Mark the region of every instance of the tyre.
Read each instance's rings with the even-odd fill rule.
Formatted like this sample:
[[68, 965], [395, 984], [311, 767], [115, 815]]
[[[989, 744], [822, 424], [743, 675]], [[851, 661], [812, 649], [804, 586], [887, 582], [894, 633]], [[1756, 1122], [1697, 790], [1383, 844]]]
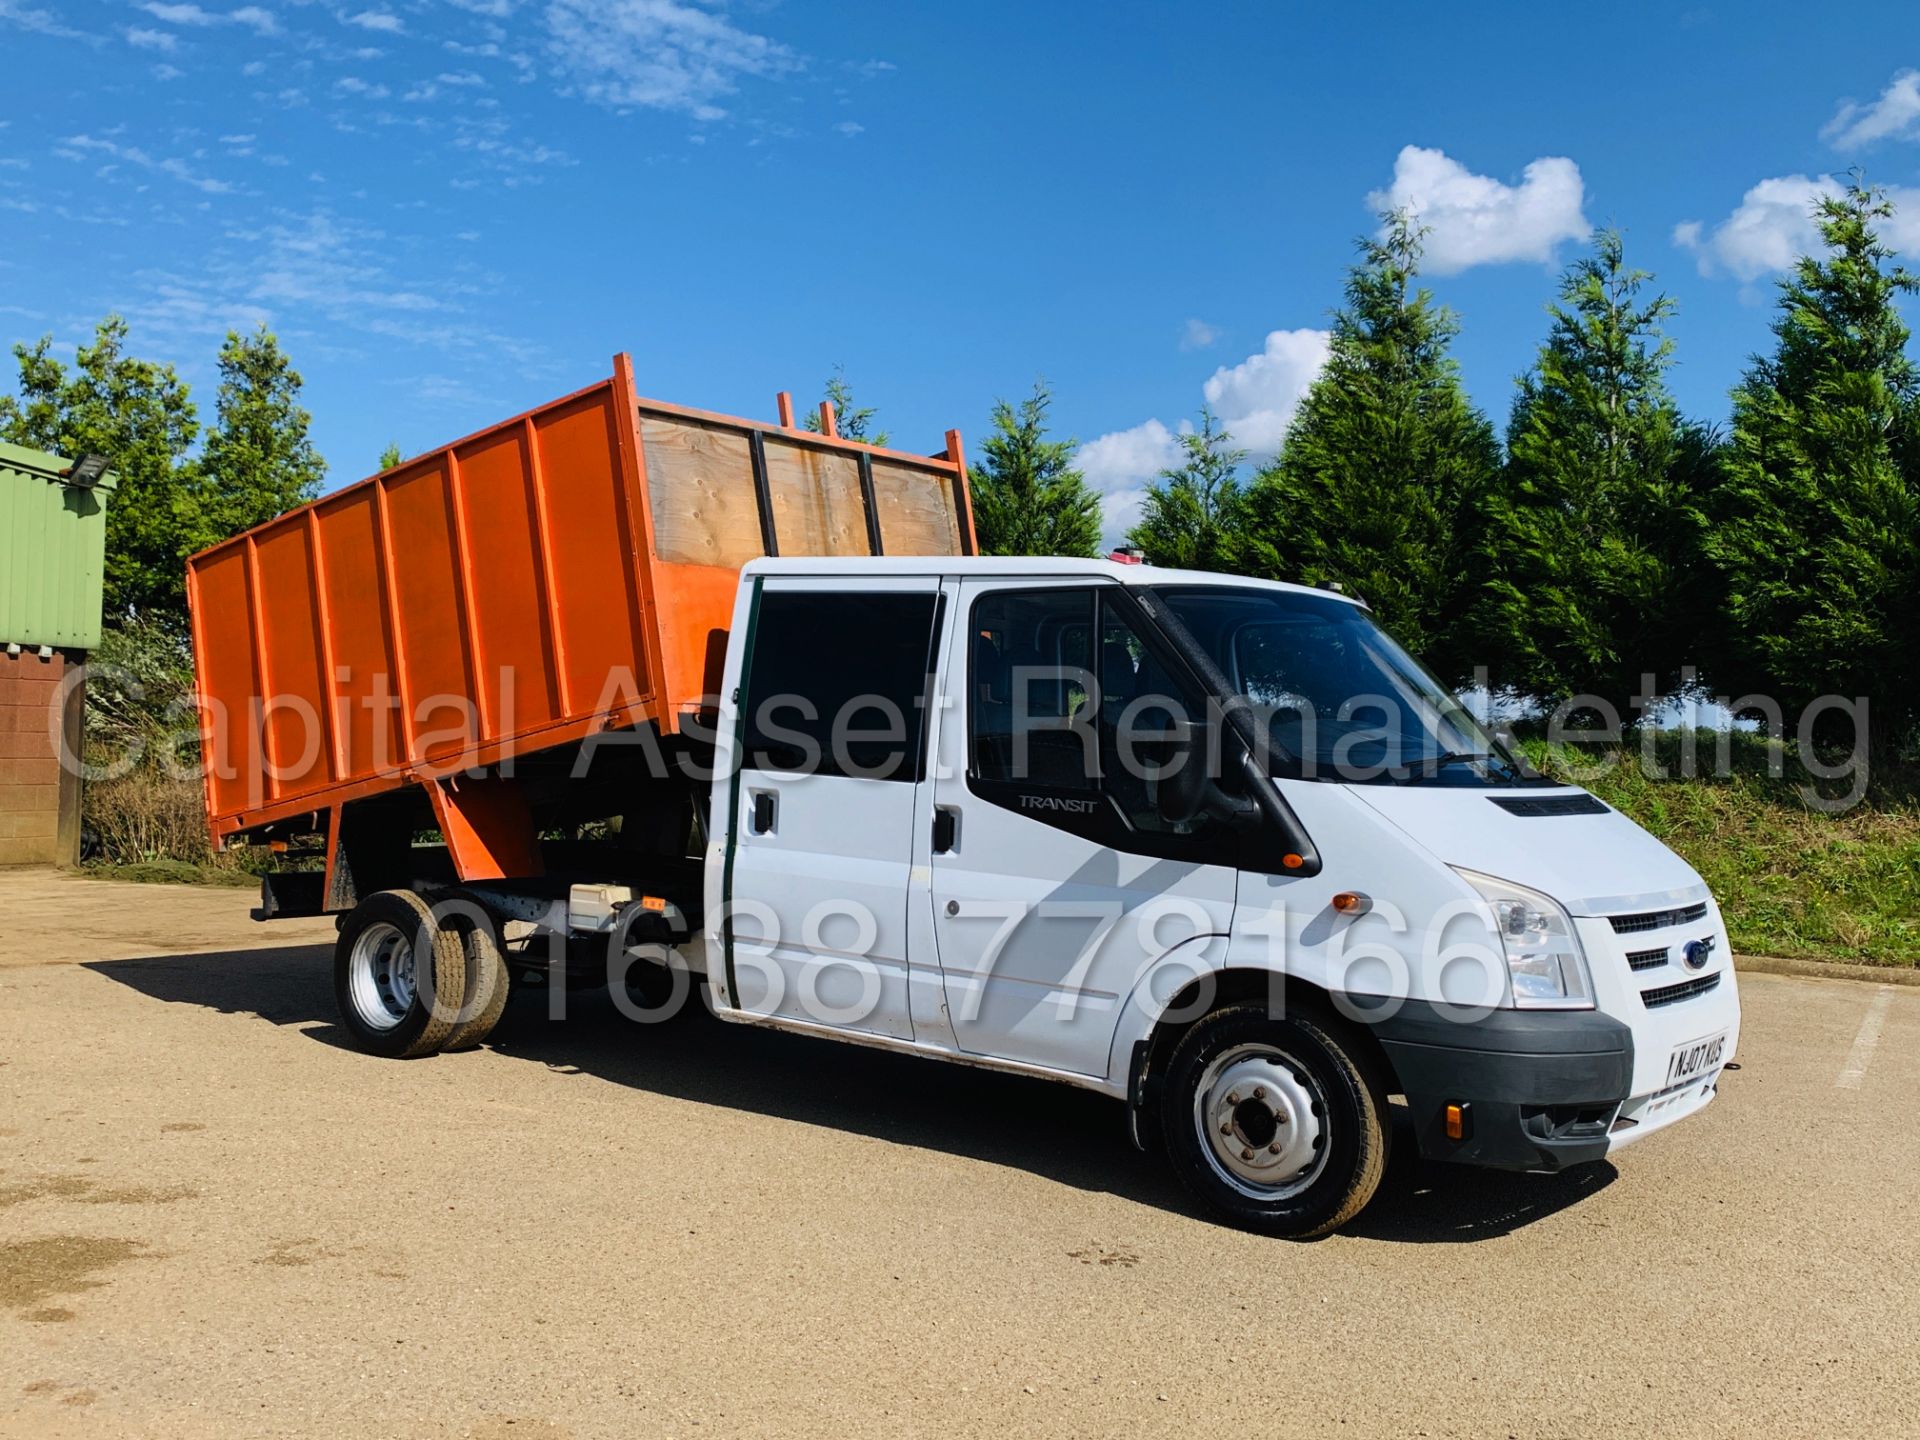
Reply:
[[668, 1020], [680, 1014], [697, 989], [697, 983], [681, 960], [668, 958], [665, 949], [648, 946], [628, 955], [623, 984], [625, 1004], [618, 1006], [628, 1018], [655, 1021]]
[[1328, 1233], [1356, 1215], [1375, 1194], [1387, 1161], [1386, 1092], [1371, 1062], [1342, 1040], [1338, 1024], [1313, 1012], [1274, 1019], [1262, 1005], [1238, 1005], [1214, 1011], [1193, 1024], [1172, 1051], [1160, 1102], [1167, 1156], [1184, 1183], [1208, 1207], [1237, 1226], [1282, 1238], [1307, 1239]]
[[452, 929], [461, 941], [465, 963], [465, 984], [462, 1001], [454, 1026], [439, 1047], [447, 1053], [476, 1048], [490, 1036], [506, 1007], [510, 983], [498, 919], [469, 896], [457, 893], [434, 907], [444, 927]]
[[357, 1047], [372, 1054], [395, 1058], [412, 1058], [436, 1052], [453, 1030], [467, 990], [467, 961], [461, 936], [440, 926], [425, 900], [408, 891], [384, 891], [367, 897], [344, 919], [336, 944], [335, 967], [336, 997], [343, 1024]]

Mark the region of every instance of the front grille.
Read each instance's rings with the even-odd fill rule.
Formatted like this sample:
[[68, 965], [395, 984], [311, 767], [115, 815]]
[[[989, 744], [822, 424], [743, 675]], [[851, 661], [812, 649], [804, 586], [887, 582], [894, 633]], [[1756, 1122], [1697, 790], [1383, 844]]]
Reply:
[[1609, 921], [1617, 934], [1637, 933], [1691, 923], [1703, 918], [1708, 910], [1704, 901], [1683, 908], [1612, 916]]
[[1677, 1003], [1708, 992], [1716, 988], [1720, 982], [1721, 976], [1718, 972], [1687, 981], [1641, 991], [1641, 997], [1645, 1006], [1650, 1009]]
[[1669, 953], [1666, 947], [1627, 953], [1627, 960], [1631, 970], [1638, 971], [1658, 968], [1668, 963]]

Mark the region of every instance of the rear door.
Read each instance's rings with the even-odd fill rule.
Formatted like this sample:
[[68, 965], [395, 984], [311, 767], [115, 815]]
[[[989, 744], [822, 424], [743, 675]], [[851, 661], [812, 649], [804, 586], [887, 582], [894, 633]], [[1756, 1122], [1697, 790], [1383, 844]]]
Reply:
[[716, 785], [716, 808], [728, 807], [714, 833], [730, 839], [731, 947], [726, 957], [732, 1003], [747, 1011], [905, 1039], [913, 1038], [908, 999], [907, 905], [917, 806], [924, 805], [927, 695], [943, 607], [937, 578], [861, 579], [771, 576], [751, 584], [734, 713], [742, 750], [738, 783]]
[[1104, 1074], [1118, 1011], [1149, 964], [1187, 940], [1229, 932], [1236, 893], [1238, 838], [1215, 820], [1170, 825], [1160, 817], [1146, 753], [1121, 737], [1152, 731], [1171, 705], [1192, 719], [1206, 715], [1205, 703], [1171, 677], [1164, 650], [1117, 586], [1033, 585], [967, 580], [959, 590], [960, 625], [947, 662], [961, 677], [961, 704], [943, 714], [934, 781], [933, 923], [953, 1037], [961, 1050], [1087, 1074]]

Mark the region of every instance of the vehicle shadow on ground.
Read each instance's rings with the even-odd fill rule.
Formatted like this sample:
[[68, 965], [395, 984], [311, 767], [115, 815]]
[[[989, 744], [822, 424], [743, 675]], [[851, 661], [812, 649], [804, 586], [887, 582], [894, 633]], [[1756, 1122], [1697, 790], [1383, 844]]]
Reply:
[[[669, 1020], [643, 1025], [623, 1016], [604, 991], [568, 994], [563, 1019], [550, 1016], [550, 996], [536, 991], [515, 996], [488, 1047], [563, 1075], [587, 1075], [671, 1098], [768, 1115], [1017, 1168], [1059, 1183], [1206, 1220], [1158, 1157], [1138, 1153], [1124, 1133], [1122, 1109], [1114, 1100], [1056, 1083], [718, 1021], [695, 1001]], [[1399, 1243], [1465, 1243], [1507, 1235], [1583, 1200], [1611, 1183], [1617, 1172], [1604, 1162], [1554, 1176], [1521, 1176], [1471, 1170], [1421, 1160], [1402, 1122], [1388, 1172], [1371, 1207], [1342, 1231], [1349, 1237]], [[95, 962], [84, 967], [155, 999], [296, 1026], [310, 1039], [345, 1048], [349, 1041], [335, 1021], [331, 946], [310, 946]], [[432, 1063], [461, 1064], [457, 1054]]]

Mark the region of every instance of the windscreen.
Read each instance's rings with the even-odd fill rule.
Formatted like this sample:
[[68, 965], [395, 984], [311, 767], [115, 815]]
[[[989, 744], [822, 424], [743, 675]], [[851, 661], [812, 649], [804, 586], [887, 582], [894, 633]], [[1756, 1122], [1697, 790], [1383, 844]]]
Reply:
[[1265, 728], [1277, 756], [1296, 763], [1303, 778], [1352, 782], [1510, 784], [1523, 777], [1519, 768], [1488, 732], [1441, 683], [1382, 630], [1365, 608], [1335, 596], [1224, 586], [1157, 587], [1155, 593], [1223, 678], [1228, 697], [1242, 697]]

